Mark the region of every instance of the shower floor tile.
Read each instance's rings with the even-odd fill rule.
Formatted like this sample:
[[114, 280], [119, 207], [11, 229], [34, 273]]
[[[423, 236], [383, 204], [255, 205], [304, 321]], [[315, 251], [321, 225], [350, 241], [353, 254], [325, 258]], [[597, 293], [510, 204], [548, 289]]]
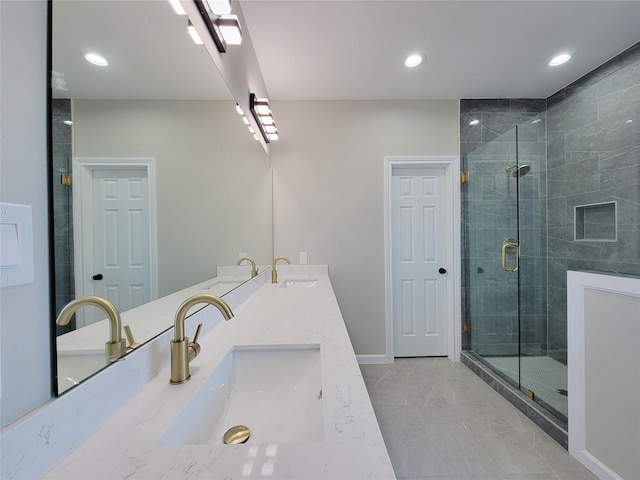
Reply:
[[550, 437], [464, 365], [452, 362], [445, 358], [401, 358], [389, 365], [364, 365], [360, 366], [397, 478], [403, 480], [437, 479], [448, 480], [484, 479], [489, 480], [593, 480], [597, 478], [572, 457]]
[[[568, 397], [559, 392], [567, 393], [567, 366], [548, 356], [540, 356], [538, 357], [522, 357], [520, 363], [522, 371], [521, 385], [534, 392], [536, 398], [548, 404], [566, 418], [568, 417]], [[510, 378], [517, 384], [518, 380], [518, 357], [485, 357], [484, 360], [490, 364], [497, 370]]]

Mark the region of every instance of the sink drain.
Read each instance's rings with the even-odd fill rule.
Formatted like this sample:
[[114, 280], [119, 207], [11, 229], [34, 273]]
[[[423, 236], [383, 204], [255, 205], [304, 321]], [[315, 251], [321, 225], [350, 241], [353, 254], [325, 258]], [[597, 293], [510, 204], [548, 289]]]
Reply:
[[249, 428], [243, 425], [238, 425], [230, 428], [225, 432], [223, 436], [223, 440], [224, 444], [240, 444], [244, 443], [248, 440], [250, 436], [250, 432]]

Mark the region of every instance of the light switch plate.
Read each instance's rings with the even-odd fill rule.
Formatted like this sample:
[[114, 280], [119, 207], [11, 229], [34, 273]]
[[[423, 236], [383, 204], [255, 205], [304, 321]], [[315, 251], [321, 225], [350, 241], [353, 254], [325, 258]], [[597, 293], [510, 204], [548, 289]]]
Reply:
[[307, 252], [300, 252], [299, 255], [299, 264], [302, 265], [306, 265], [308, 261], [308, 256]]
[[0, 203], [0, 260], [0, 288], [33, 283], [33, 247], [32, 214], [31, 206], [7, 203]]

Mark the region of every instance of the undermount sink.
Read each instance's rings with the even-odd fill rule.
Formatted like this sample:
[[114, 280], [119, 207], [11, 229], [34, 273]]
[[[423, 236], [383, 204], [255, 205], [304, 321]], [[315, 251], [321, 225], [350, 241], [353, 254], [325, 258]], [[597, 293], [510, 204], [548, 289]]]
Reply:
[[320, 345], [277, 345], [273, 346], [237, 346], [233, 347], [159, 440], [160, 445], [222, 444], [225, 432], [234, 426], [243, 425], [249, 428], [250, 436], [246, 443], [250, 444], [265, 443], [313, 442], [323, 441], [323, 426]]
[[57, 358], [58, 392], [61, 392], [68, 389], [106, 366], [105, 351], [100, 352], [84, 353], [76, 351], [64, 352], [58, 351]]
[[317, 284], [318, 280], [316, 279], [290, 279], [282, 281], [280, 288], [312, 288]]

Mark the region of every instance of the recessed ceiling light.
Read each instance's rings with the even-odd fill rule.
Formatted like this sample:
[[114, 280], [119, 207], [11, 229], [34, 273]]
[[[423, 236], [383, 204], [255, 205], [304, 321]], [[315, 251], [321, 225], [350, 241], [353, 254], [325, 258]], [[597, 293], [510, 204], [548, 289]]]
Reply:
[[481, 122], [477, 119], [475, 119], [469, 122], [470, 127], [471, 126], [474, 126], [479, 124]]
[[105, 58], [98, 54], [94, 53], [87, 53], [84, 57], [87, 61], [95, 65], [100, 66], [107, 66], [108, 62]]
[[626, 123], [633, 123], [633, 120], [631, 119], [627, 120], [626, 119]]
[[549, 63], [550, 66], [557, 66], [566, 63], [571, 57], [572, 56], [566, 53], [562, 53], [554, 57]]
[[424, 56], [421, 54], [411, 54], [406, 58], [405, 62], [405, 66], [412, 68], [417, 66], [422, 63], [423, 59], [424, 61]]

